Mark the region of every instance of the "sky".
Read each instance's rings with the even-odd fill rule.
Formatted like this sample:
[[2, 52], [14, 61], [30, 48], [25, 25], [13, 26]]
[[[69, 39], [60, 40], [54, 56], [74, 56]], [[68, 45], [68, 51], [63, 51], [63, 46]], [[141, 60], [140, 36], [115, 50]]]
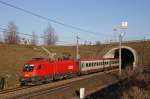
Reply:
[[[89, 31], [96, 32], [94, 33], [90, 33], [70, 28], [62, 26], [62, 25], [54, 23], [50, 21], [44, 20], [18, 10], [7, 6], [0, 3], [0, 27], [1, 27], [5, 28], [7, 25], [9, 21], [14, 21], [18, 27], [19, 28], [19, 32], [23, 33], [30, 34], [34, 32], [38, 35], [42, 35], [45, 28], [50, 24], [52, 25], [56, 32], [59, 37], [59, 39], [58, 43], [67, 44], [75, 44], [75, 36], [78, 35], [80, 36], [80, 43], [88, 42], [92, 42], [93, 43], [97, 41], [106, 42], [106, 41], [115, 40], [117, 35], [120, 33], [124, 32], [121, 28], [121, 22], [126, 21], [128, 22], [128, 28], [125, 32], [124, 39], [125, 40], [137, 40], [144, 39], [144, 35], [147, 39], [150, 39], [150, 27], [149, 29], [150, 23], [150, 0], [0, 0], [16, 6], [30, 11], [35, 13], [49, 18], [50, 19], [58, 21], [62, 23], [63, 23], [84, 29]], [[113, 28], [115, 28], [118, 30], [116, 32], [112, 32]]]

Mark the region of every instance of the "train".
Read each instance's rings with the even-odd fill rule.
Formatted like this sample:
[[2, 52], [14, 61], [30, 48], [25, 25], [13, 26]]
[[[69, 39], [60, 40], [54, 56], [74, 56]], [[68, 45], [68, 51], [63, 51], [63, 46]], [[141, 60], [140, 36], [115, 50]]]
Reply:
[[37, 84], [46, 83], [58, 80], [71, 78], [77, 76], [85, 75], [102, 71], [114, 68], [118, 68], [119, 64], [119, 60], [116, 58], [105, 58], [101, 59], [82, 59], [76, 60], [72, 59], [62, 60], [45, 60], [39, 59], [27, 61], [23, 66], [22, 69], [23, 67], [21, 74], [20, 82], [21, 86], [28, 85], [33, 85]]

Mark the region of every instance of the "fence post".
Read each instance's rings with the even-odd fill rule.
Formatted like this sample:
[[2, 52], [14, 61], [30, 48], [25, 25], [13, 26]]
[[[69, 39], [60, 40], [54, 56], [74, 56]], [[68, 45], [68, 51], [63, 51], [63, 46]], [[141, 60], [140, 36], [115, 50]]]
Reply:
[[5, 85], [5, 78], [3, 77], [1, 77], [0, 84], [0, 90], [3, 90]]
[[85, 88], [80, 88], [80, 99], [84, 99], [85, 92]]

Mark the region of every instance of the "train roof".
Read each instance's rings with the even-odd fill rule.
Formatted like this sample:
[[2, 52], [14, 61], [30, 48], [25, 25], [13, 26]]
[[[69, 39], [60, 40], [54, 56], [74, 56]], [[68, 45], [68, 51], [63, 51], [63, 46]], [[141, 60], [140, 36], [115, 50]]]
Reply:
[[117, 58], [100, 58], [96, 59], [95, 58], [91, 59], [80, 59], [80, 61], [92, 61], [105, 60], [110, 60], [119, 59]]
[[[64, 59], [56, 60], [46, 60], [42, 58], [35, 58], [32, 60], [30, 60], [25, 63], [26, 64], [30, 64], [43, 63], [48, 63], [46, 62], [53, 63], [57, 63], [70, 62], [75, 62], [78, 60], [73, 59], [63, 60]], [[87, 58], [83, 58], [78, 61], [91, 61], [105, 60], [110, 60], [119, 59], [117, 58], [102, 58], [96, 59], [92, 58], [92, 59]]]
[[49, 62], [50, 63], [54, 63], [67, 62], [71, 62], [75, 60], [71, 59], [69, 60], [30, 60], [25, 63], [26, 64], [30, 63], [30, 64], [34, 63], [32, 64], [39, 63], [44, 63]]

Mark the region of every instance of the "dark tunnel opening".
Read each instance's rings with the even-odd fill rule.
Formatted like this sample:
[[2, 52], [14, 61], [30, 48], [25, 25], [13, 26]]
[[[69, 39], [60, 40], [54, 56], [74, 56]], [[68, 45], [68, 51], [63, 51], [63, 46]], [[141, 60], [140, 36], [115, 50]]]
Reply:
[[[133, 53], [129, 50], [124, 48], [121, 49], [122, 54], [120, 55], [122, 55], [121, 60], [122, 58], [122, 68], [125, 68], [131, 66], [130, 68], [133, 68], [134, 57]], [[119, 49], [118, 49], [116, 50], [115, 51], [115, 55], [114, 56], [115, 58], [119, 58]]]

